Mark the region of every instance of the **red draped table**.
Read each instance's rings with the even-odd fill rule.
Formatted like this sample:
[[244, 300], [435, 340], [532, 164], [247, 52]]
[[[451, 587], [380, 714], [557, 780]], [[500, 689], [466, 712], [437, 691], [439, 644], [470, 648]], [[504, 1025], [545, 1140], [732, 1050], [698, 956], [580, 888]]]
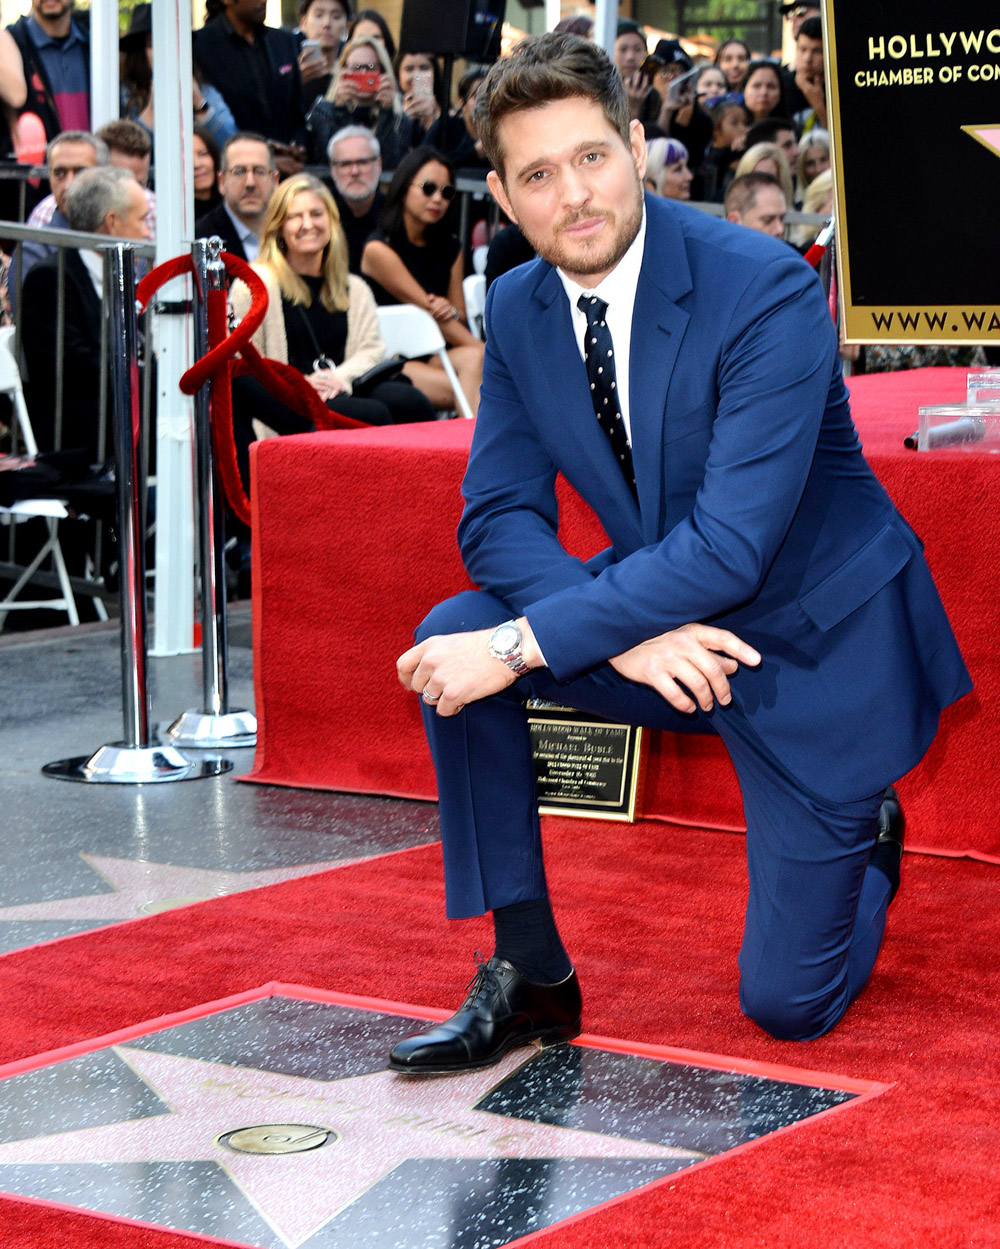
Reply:
[[[471, 436], [472, 422], [453, 421], [268, 439], [253, 448], [254, 568], [254, 638], [258, 746], [251, 781], [429, 799], [437, 793], [416, 699], [397, 685], [393, 659], [410, 644], [413, 627], [436, 602], [469, 585], [454, 539], [462, 505], [459, 490]], [[999, 455], [958, 449], [919, 453], [903, 448], [903, 437], [916, 429], [918, 405], [964, 398], [965, 370], [930, 369], [852, 379], [852, 409], [870, 464], [920, 537], [976, 685], [974, 692], [945, 713], [938, 736], [924, 761], [901, 782], [912, 849], [1000, 860], [1000, 820], [990, 767], [1000, 751], [999, 593], [994, 567], [1000, 546]], [[735, 775], [720, 741], [710, 737], [654, 733], [650, 742], [642, 807], [646, 818], [734, 830], [745, 827]], [[568, 550], [585, 557], [607, 544], [599, 524], [586, 503], [560, 482], [560, 535]]]

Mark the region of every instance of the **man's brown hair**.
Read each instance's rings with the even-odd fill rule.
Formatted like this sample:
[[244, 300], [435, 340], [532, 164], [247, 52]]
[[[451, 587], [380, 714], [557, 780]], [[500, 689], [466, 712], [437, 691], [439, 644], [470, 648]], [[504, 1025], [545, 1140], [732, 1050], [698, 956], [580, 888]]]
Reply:
[[615, 65], [600, 46], [563, 32], [550, 32], [527, 38], [517, 45], [511, 56], [496, 63], [491, 69], [479, 94], [475, 119], [484, 153], [501, 179], [505, 182], [504, 155], [499, 136], [500, 122], [511, 113], [541, 106], [555, 100], [582, 97], [599, 104], [609, 122], [625, 143], [629, 145], [630, 110], [623, 82]]
[[742, 216], [756, 205], [758, 194], [763, 187], [772, 186], [783, 191], [780, 181], [768, 172], [754, 171], [733, 179], [726, 191], [724, 202], [725, 213], [735, 212]]

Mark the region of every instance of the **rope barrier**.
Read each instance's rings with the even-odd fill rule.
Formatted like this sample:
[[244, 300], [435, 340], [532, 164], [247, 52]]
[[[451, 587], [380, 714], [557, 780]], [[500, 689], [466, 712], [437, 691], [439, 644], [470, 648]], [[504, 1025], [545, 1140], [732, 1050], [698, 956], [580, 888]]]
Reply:
[[[229, 332], [226, 294], [222, 291], [208, 292], [209, 351], [180, 376], [179, 387], [184, 394], [195, 394], [206, 382], [210, 383], [213, 449], [227, 501], [234, 514], [248, 526], [251, 520], [251, 506], [239, 472], [233, 428], [231, 377], [248, 373], [254, 376], [268, 392], [296, 413], [310, 419], [319, 430], [365, 428], [364, 423], [331, 411], [301, 373], [288, 363], [262, 357], [250, 341], [264, 319], [268, 303], [267, 291], [259, 275], [243, 260], [223, 250], [221, 259], [229, 276], [241, 279], [251, 291], [251, 304], [243, 319]], [[141, 280], [135, 292], [142, 313], [155, 293], [167, 282], [194, 271], [190, 254], [161, 263]]]

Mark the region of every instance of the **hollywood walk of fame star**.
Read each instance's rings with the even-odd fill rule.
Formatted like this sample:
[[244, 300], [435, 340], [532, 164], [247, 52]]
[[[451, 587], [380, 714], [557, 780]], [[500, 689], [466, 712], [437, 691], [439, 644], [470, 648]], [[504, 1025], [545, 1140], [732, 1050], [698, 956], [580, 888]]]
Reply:
[[[332, 1081], [324, 1081], [120, 1046], [114, 1052], [157, 1094], [171, 1113], [0, 1144], [0, 1164], [112, 1163], [210, 1161], [220, 1166], [289, 1249], [300, 1245], [407, 1159], [624, 1158], [694, 1163], [703, 1153], [583, 1130], [521, 1120], [474, 1109], [476, 1103], [537, 1052], [522, 1050], [509, 1055], [492, 1069], [436, 1079], [415, 1079], [383, 1071]], [[262, 1124], [305, 1124], [333, 1130], [328, 1143], [307, 1152], [265, 1156], [230, 1152], [218, 1139], [236, 1129]]]
[[113, 891], [37, 903], [29, 903], [0, 908], [0, 921], [82, 920], [87, 919], [113, 921], [133, 918], [137, 916], [281, 882], [361, 862], [359, 858], [324, 861], [282, 868], [242, 872], [196, 868], [87, 854], [81, 854], [83, 861], [113, 886]]
[[1000, 125], [995, 124], [987, 125], [963, 125], [960, 129], [988, 149], [996, 156], [1000, 156]]

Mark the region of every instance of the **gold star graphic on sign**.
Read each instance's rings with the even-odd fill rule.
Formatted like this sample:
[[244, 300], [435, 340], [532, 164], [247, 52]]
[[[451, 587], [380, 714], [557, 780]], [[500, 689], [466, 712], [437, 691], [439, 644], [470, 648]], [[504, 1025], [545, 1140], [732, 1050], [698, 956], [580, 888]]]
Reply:
[[1000, 156], [1000, 123], [990, 124], [965, 125], [961, 127], [962, 131], [988, 149], [996, 156]]

